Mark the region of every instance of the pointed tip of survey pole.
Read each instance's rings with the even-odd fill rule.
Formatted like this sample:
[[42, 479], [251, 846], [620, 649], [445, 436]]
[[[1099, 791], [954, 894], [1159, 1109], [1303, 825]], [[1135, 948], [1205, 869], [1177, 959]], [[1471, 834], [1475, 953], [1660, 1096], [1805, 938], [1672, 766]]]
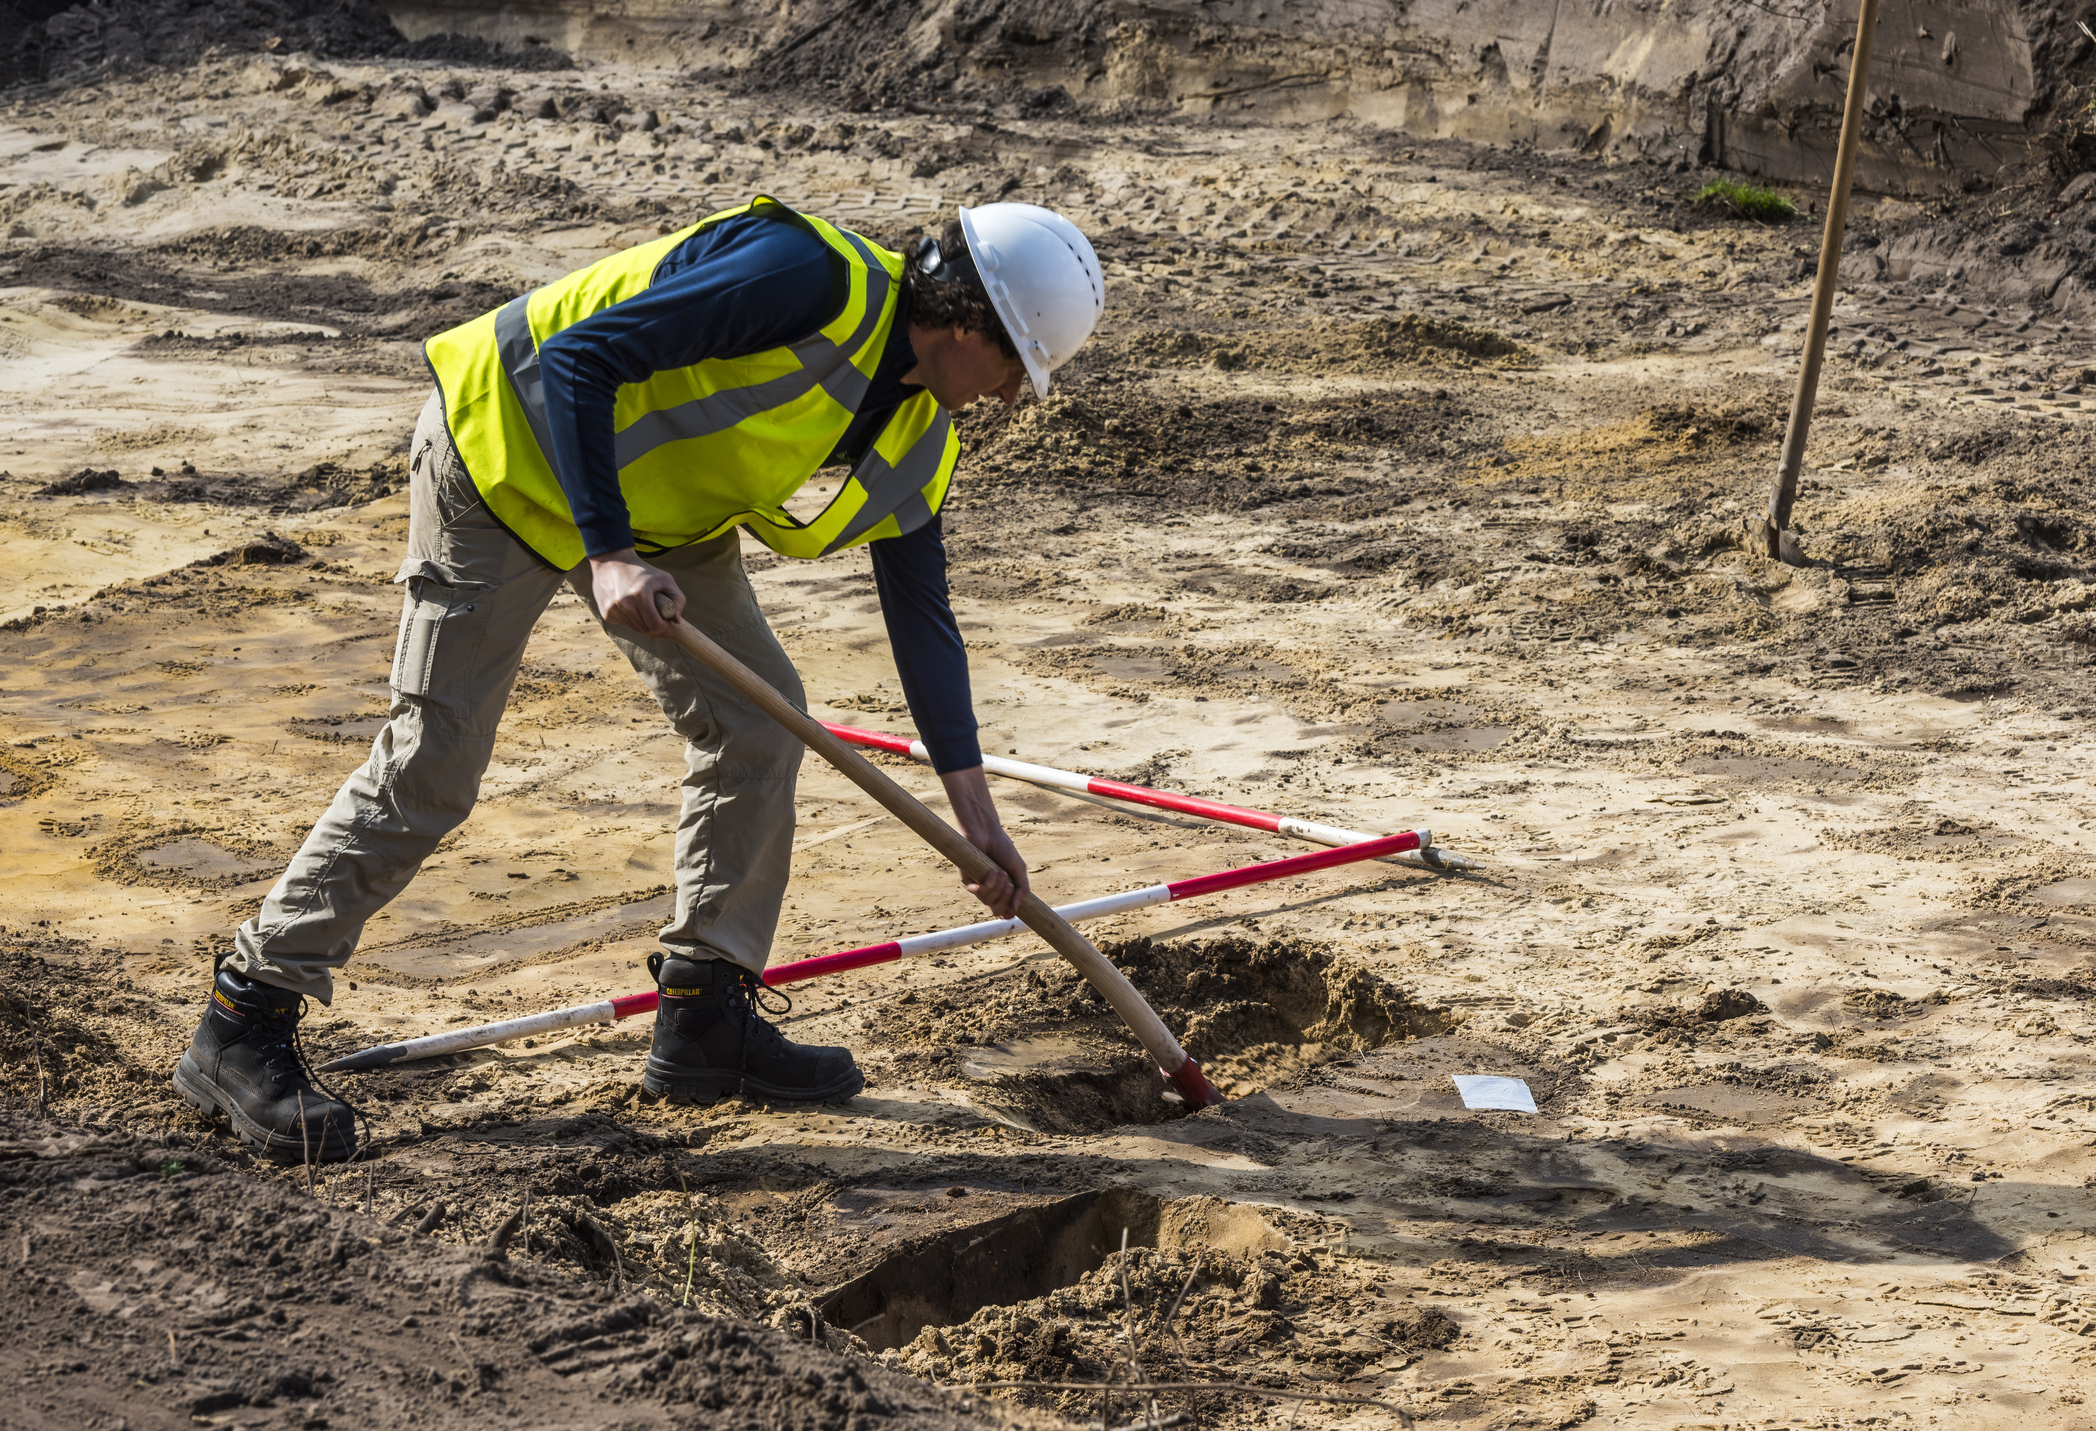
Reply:
[[1197, 1108], [1219, 1106], [1226, 1100], [1210, 1083], [1194, 1058], [1188, 1055], [1178, 1071], [1164, 1074], [1166, 1078], [1191, 1107]]
[[388, 1044], [341, 1056], [320, 1065], [315, 1070], [320, 1073], [359, 1071], [366, 1071], [387, 1066], [401, 1057], [404, 1051], [403, 1045]]

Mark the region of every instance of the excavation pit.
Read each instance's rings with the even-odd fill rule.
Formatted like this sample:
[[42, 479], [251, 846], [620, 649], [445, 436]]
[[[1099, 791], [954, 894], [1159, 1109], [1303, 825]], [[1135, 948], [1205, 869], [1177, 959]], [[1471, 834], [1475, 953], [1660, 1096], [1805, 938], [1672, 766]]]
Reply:
[[1126, 1246], [1176, 1253], [1200, 1247], [1220, 1253], [1253, 1254], [1287, 1248], [1290, 1242], [1255, 1210], [1206, 1198], [1167, 1200], [1137, 1190], [1114, 1188], [1067, 1196], [899, 1246], [870, 1269], [833, 1290], [818, 1305], [824, 1320], [851, 1330], [877, 1352], [906, 1346], [925, 1330], [965, 1322], [983, 1309], [1030, 1302], [1082, 1282]]
[[[1448, 1346], [1461, 1329], [1441, 1310], [1379, 1282], [1375, 1271], [1328, 1249], [1339, 1225], [1314, 1216], [1200, 1196], [1164, 1200], [1116, 1188], [1052, 1203], [950, 1235], [945, 1251], [923, 1244], [899, 1251], [829, 1299], [840, 1316], [859, 1314], [887, 1363], [946, 1384], [1004, 1382], [997, 1395], [1076, 1419], [1092, 1419], [1102, 1408], [1094, 1386], [1128, 1374], [1132, 1356], [1150, 1378], [1173, 1367], [1233, 1368], [1270, 1359], [1285, 1348], [1292, 1364], [1321, 1379], [1349, 1381], [1392, 1355]], [[1196, 1385], [1159, 1393], [1158, 1414], [1186, 1413], [1202, 1424], [1235, 1424], [1214, 1394]]]
[[899, 1247], [868, 1271], [832, 1291], [819, 1306], [825, 1320], [848, 1328], [876, 1351], [905, 1346], [925, 1327], [964, 1321], [981, 1307], [1028, 1300], [1073, 1283], [1102, 1265], [1127, 1228], [1130, 1246], [1156, 1245], [1160, 1200], [1145, 1193], [1116, 1189], [1065, 1197]]
[[[1415, 1037], [1447, 1033], [1454, 1024], [1447, 1011], [1421, 1005], [1406, 992], [1319, 946], [1299, 941], [1229, 937], [1197, 941], [1128, 940], [1101, 946], [1164, 1018], [1225, 1098], [1244, 1097], [1293, 1078], [1324, 1061]], [[994, 980], [957, 989], [903, 995], [886, 1035], [910, 1048], [904, 1058], [922, 1058], [923, 1045], [966, 1100], [984, 1115], [1030, 1131], [1070, 1134], [1172, 1120], [1194, 1111], [1180, 1101], [1111, 1011], [1072, 969], [1044, 960]]]

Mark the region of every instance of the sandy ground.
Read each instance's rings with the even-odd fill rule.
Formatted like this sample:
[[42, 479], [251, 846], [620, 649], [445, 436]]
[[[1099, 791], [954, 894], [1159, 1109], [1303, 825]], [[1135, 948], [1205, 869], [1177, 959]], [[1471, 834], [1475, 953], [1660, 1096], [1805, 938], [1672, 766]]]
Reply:
[[[1006, 1415], [916, 1382], [1032, 1381], [994, 1394], [1078, 1420], [1129, 1348], [1148, 1377], [1367, 1398], [1297, 1405], [1236, 1390], [1159, 1393], [1202, 1425], [1511, 1427], [2085, 1426], [2096, 1294], [2085, 1289], [2096, 1123], [2088, 999], [2096, 985], [2087, 480], [2096, 344], [2046, 314], [1964, 303], [1956, 278], [1857, 273], [1843, 298], [1800, 513], [1813, 568], [1774, 568], [1739, 544], [1775, 465], [1815, 232], [1732, 223], [1681, 203], [1701, 176], [1308, 127], [780, 113], [640, 71], [554, 76], [266, 57], [27, 100], [0, 116], [1, 609], [0, 920], [5, 925], [9, 1317], [35, 1361], [0, 1425], [355, 1424], [362, 1415], [646, 1426], [729, 1415], [677, 1366], [753, 1366], [654, 1323], [684, 1297], [826, 1362], [798, 1416], [825, 1425], [819, 1387], [880, 1355], [865, 1424]], [[673, 1109], [638, 1098], [644, 1022], [341, 1081], [371, 1118], [373, 1162], [318, 1177], [256, 1164], [167, 1090], [210, 966], [379, 726], [398, 607], [402, 450], [425, 389], [415, 341], [580, 263], [762, 190], [888, 239], [998, 192], [1060, 204], [1099, 238], [1111, 299], [1100, 337], [1053, 401], [964, 423], [970, 454], [948, 524], [986, 748], [1367, 829], [1428, 828], [1482, 866], [1462, 877], [1378, 864], [1092, 925], [1232, 1096], [1196, 1117], [1163, 1101], [1134, 1044], [1038, 943], [1018, 940], [796, 988], [791, 1033], [855, 1048], [870, 1086], [846, 1107]], [[663, 911], [679, 750], [578, 604], [560, 601], [537, 632], [477, 810], [373, 929], [338, 999], [306, 1022], [320, 1053], [637, 989]], [[969, 920], [975, 907], [909, 834], [811, 762], [779, 961]], [[1056, 902], [1297, 852], [1279, 839], [999, 786], [1009, 824]], [[754, 583], [823, 716], [906, 729], [864, 556], [793, 565], [750, 550]], [[532, 1339], [505, 1384], [474, 1260], [529, 1191], [541, 1211], [499, 1264], [527, 1295], [611, 1308]], [[450, 80], [657, 112], [652, 134], [446, 99]], [[1449, 1081], [1464, 1072], [1527, 1078], [1539, 1113], [1467, 1112]], [[166, 1273], [59, 1230], [101, 1218], [153, 1231]], [[219, 1229], [242, 1272], [175, 1231], [190, 1204], [260, 1209]], [[266, 1375], [284, 1304], [304, 1297], [300, 1384]], [[367, 1355], [355, 1308], [399, 1342]]]

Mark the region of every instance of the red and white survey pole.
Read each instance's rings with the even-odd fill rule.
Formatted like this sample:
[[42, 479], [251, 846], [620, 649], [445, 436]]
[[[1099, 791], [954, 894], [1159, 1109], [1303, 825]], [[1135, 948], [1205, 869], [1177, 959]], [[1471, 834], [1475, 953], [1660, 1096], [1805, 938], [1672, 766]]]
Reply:
[[[1349, 846], [1377, 840], [1383, 836], [1256, 810], [1198, 797], [1149, 788], [985, 753], [981, 762], [985, 771], [1046, 787], [1168, 810], [1329, 846]], [[825, 728], [843, 741], [929, 762], [931, 757], [924, 743], [904, 737], [824, 722]], [[1408, 859], [1436, 869], [1475, 869], [1469, 857], [1427, 845], [1415, 851], [1407, 850]]]
[[[1420, 830], [1346, 844], [1341, 847], [1152, 886], [1057, 907], [1057, 912], [1072, 923], [1303, 875], [1330, 868], [1431, 847], [1431, 831]], [[321, 1064], [319, 1072], [367, 1070], [597, 1023], [609, 1023], [656, 1010], [659, 995], [651, 991], [368, 1048]], [[1020, 919], [986, 921], [798, 961], [766, 970], [765, 981], [776, 986], [912, 957], [948, 951], [1015, 934], [1027, 927]]]
[[[1423, 829], [1315, 853], [1142, 888], [1059, 907], [1058, 912], [1074, 923], [1205, 895], [1426, 847], [1432, 833]], [[1017, 933], [1026, 926], [1016, 919], [987, 921], [785, 964], [766, 971], [766, 982], [776, 985], [926, 954], [943, 952]]]

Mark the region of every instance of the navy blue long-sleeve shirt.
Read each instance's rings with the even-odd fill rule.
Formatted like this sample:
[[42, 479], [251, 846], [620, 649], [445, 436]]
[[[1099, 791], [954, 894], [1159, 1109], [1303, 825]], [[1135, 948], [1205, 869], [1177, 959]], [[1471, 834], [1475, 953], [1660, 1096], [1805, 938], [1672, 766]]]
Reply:
[[[663, 259], [646, 290], [554, 334], [539, 349], [554, 467], [589, 555], [603, 555], [635, 544], [613, 454], [614, 401], [620, 386], [711, 358], [740, 357], [797, 342], [830, 322], [845, 303], [847, 275], [843, 261], [819, 237], [789, 220], [757, 213], [723, 221], [683, 242]], [[937, 519], [909, 534], [868, 544], [881, 606], [901, 684], [919, 733], [940, 773], [981, 764], [965, 649], [950, 603], [942, 523]], [[903, 400], [921, 390], [900, 381], [917, 363], [908, 339], [906, 307], [900, 310], [865, 397], [831, 461], [856, 463]]]

